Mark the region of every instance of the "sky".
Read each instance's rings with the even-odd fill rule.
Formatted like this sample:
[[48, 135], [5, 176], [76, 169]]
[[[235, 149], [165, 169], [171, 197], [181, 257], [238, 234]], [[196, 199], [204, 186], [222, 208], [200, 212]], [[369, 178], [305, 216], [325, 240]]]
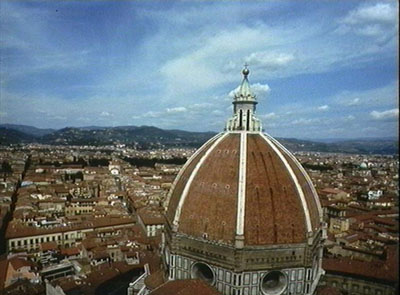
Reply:
[[257, 116], [262, 120], [265, 131], [273, 136], [309, 139], [336, 138], [393, 137], [398, 135], [398, 1], [323, 1], [296, 1], [50, 1], [0, 1], [0, 123], [22, 124], [45, 128], [100, 126], [150, 125], [166, 129], [177, 129], [193, 131], [222, 131], [226, 121], [232, 114], [232, 93], [241, 82], [243, 64], [248, 63], [250, 71], [249, 80], [258, 99]]

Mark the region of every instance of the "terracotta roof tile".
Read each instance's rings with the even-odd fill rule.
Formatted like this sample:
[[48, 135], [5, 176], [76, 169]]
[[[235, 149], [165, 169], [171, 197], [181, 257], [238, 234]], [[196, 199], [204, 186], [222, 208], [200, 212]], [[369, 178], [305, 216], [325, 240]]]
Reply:
[[322, 267], [326, 272], [341, 273], [351, 275], [355, 275], [367, 278], [368, 279], [377, 279], [385, 281], [394, 282], [398, 281], [398, 255], [394, 252], [395, 250], [390, 252], [386, 261], [377, 261], [369, 262], [363, 261], [353, 260], [349, 258], [324, 258]]
[[165, 283], [164, 275], [162, 270], [156, 271], [158, 272], [153, 273], [145, 278], [145, 284], [148, 289], [153, 290], [158, 287], [164, 283]]
[[233, 244], [235, 236], [236, 224], [237, 198], [239, 167], [239, 155], [240, 135], [236, 134], [230, 134], [220, 142], [216, 148], [211, 152], [205, 160], [194, 178], [182, 209], [180, 220], [179, 230], [187, 234], [201, 238], [205, 232], [209, 239]]
[[182, 193], [184, 189], [185, 185], [196, 165], [211, 146], [216, 140], [213, 140], [204, 145], [199, 152], [194, 158], [190, 159], [191, 162], [187, 164], [187, 167], [181, 172], [183, 172], [180, 176], [172, 193], [169, 203], [168, 207], [167, 216], [168, 221], [172, 224], [179, 201]]
[[304, 242], [306, 237], [305, 218], [304, 211], [294, 184], [285, 166], [278, 156], [262, 137], [255, 135], [249, 135], [248, 140], [247, 157], [248, 163], [247, 167], [246, 206], [245, 233], [245, 243], [249, 245], [294, 243]]

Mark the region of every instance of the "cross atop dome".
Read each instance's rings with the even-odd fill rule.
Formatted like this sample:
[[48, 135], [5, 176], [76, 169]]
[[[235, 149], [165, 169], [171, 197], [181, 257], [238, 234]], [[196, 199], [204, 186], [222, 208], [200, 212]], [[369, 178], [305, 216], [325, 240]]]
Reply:
[[244, 131], [261, 132], [262, 128], [261, 123], [259, 119], [255, 117], [256, 104], [257, 104], [256, 96], [251, 90], [250, 84], [248, 80], [248, 76], [250, 72], [246, 63], [242, 71], [243, 79], [238, 91], [234, 94], [233, 103], [234, 106], [233, 111], [233, 116], [228, 121], [226, 127], [226, 131]]

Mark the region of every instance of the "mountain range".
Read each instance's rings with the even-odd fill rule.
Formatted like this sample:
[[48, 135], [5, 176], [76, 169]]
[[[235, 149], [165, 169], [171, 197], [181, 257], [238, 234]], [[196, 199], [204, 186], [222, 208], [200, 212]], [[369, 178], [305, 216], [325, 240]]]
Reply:
[[[198, 147], [214, 135], [216, 132], [193, 132], [178, 130], [166, 130], [151, 126], [129, 126], [107, 127], [92, 126], [84, 127], [69, 127], [57, 130], [55, 129], [43, 129], [25, 125], [5, 124], [0, 124], [0, 145], [20, 144], [29, 143], [38, 143], [54, 145], [102, 145], [121, 144], [134, 145], [140, 148], [146, 148], [159, 146], [172, 147], [176, 146], [187, 147]], [[291, 151], [303, 151], [326, 152], [345, 153], [368, 154], [398, 154], [398, 139], [394, 138], [352, 139], [306, 140], [291, 138], [276, 138]]]

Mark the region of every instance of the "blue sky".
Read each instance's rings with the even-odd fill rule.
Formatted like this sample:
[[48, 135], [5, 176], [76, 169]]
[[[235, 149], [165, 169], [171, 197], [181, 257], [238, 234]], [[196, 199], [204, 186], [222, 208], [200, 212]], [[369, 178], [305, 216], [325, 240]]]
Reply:
[[231, 112], [232, 91], [240, 84], [243, 64], [248, 62], [250, 70], [249, 80], [259, 99], [257, 114], [262, 120], [265, 131], [273, 136], [304, 138], [349, 138], [398, 136], [398, 1], [344, 1], [98, 1], [0, 1], [0, 55], [1, 59], [0, 104], [0, 122], [32, 125], [38, 127], [151, 125], [163, 128], [196, 131], [221, 131]]

